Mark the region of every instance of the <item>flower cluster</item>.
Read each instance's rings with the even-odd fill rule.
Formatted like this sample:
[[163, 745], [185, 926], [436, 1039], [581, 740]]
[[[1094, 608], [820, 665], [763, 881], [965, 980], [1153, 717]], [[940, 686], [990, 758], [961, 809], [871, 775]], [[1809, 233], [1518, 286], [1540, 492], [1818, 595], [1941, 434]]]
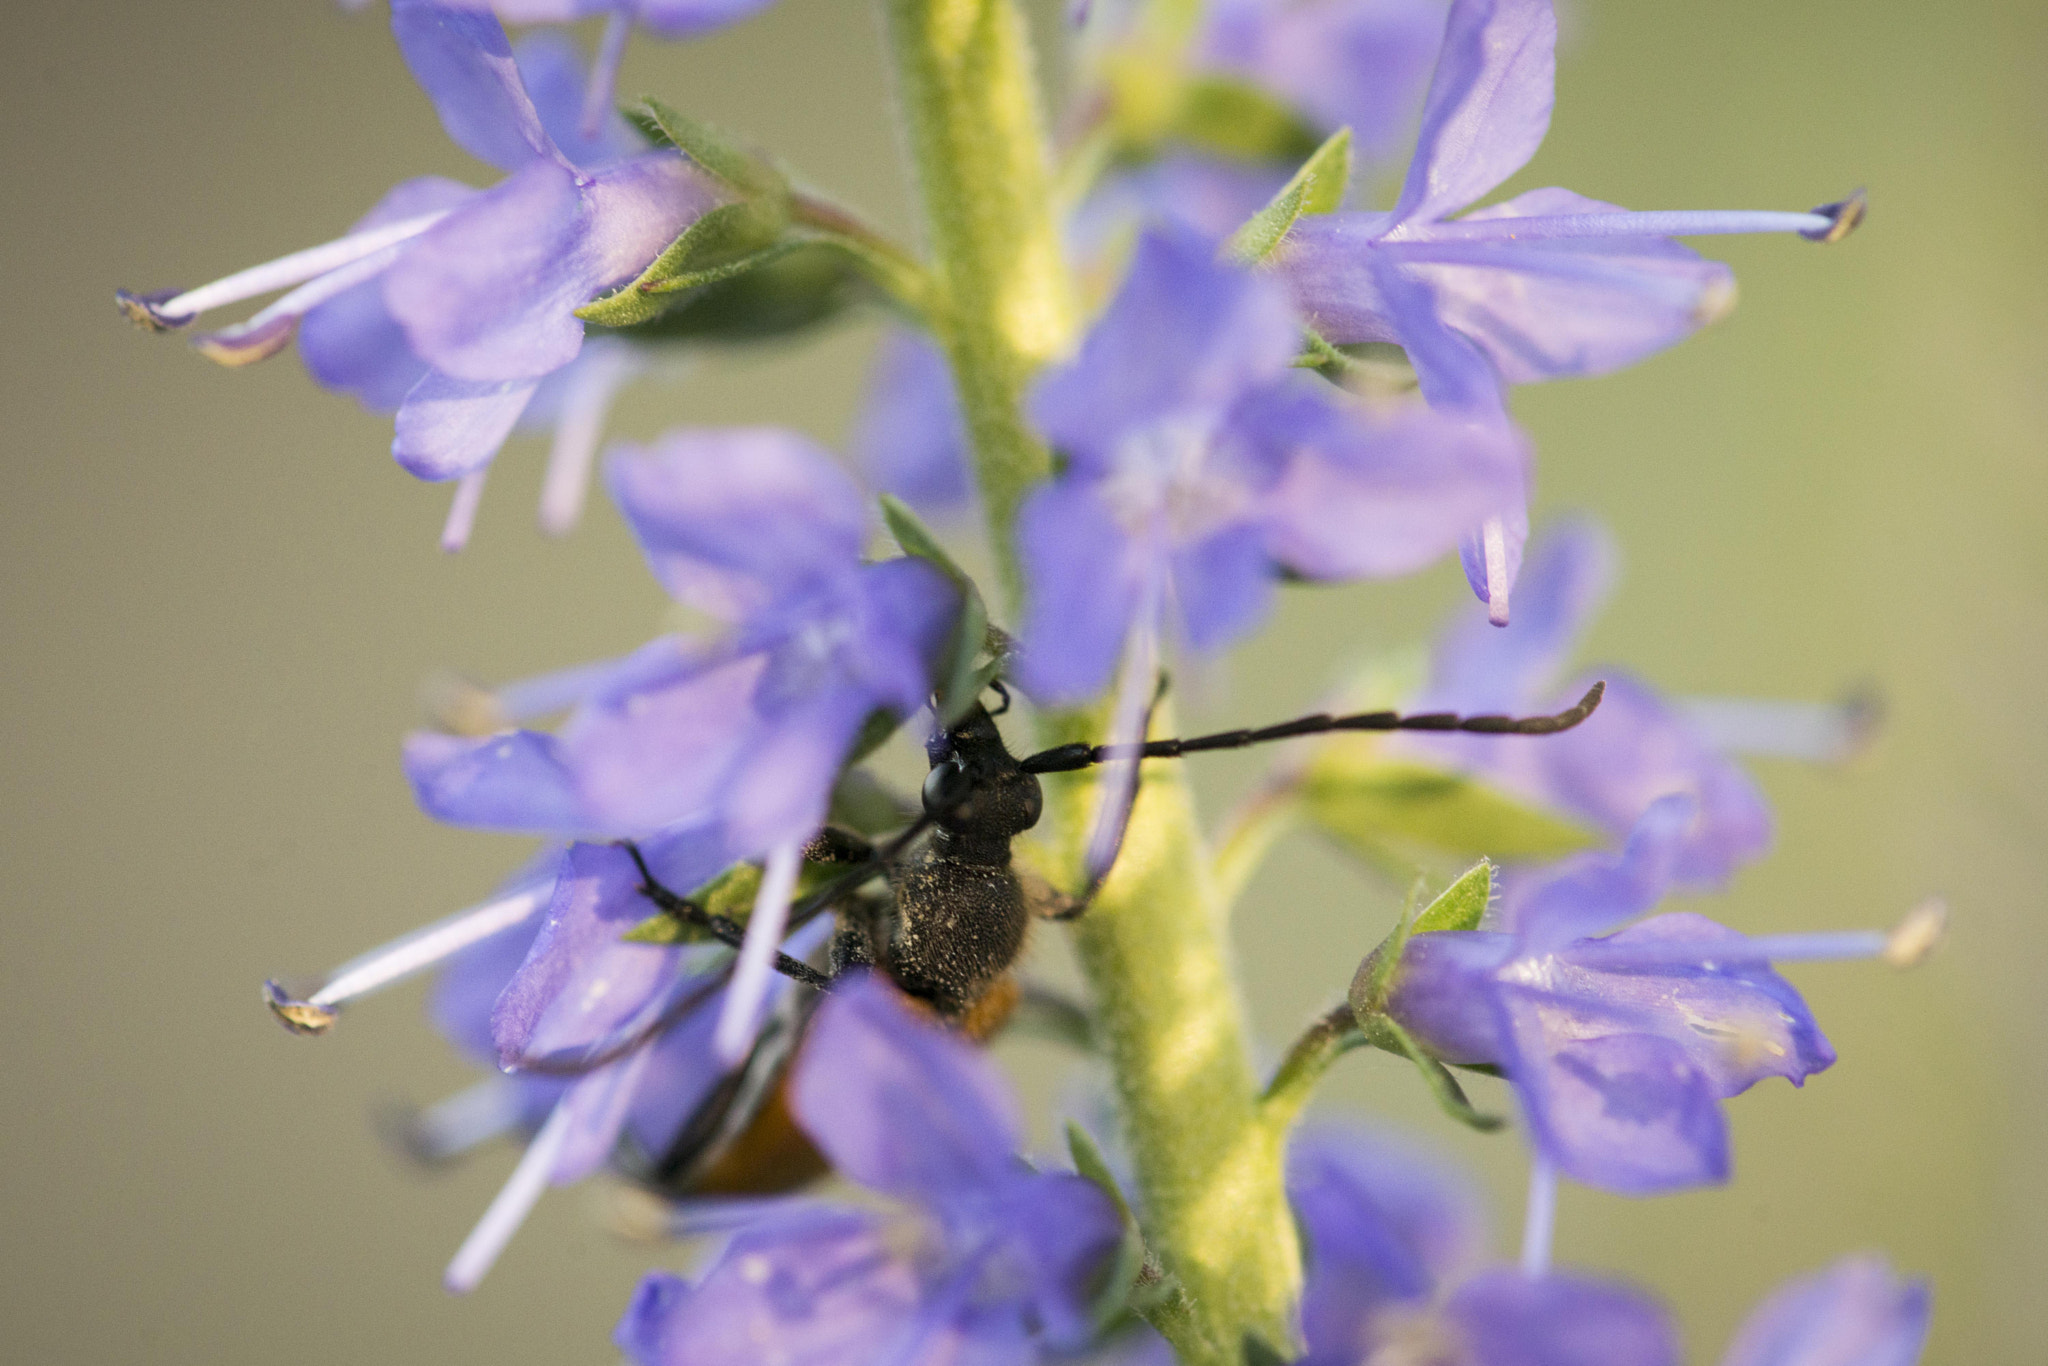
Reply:
[[[967, 26], [910, 0], [888, 6], [935, 259], [923, 261], [761, 151], [657, 102], [615, 111], [616, 71], [634, 31], [678, 39], [747, 17], [767, 0], [392, 0], [392, 33], [452, 140], [504, 177], [484, 190], [433, 177], [401, 182], [344, 236], [191, 290], [118, 295], [130, 319], [167, 332], [227, 305], [278, 296], [195, 345], [231, 366], [297, 347], [315, 381], [394, 418], [397, 462], [458, 489], [442, 544], [467, 541], [487, 467], [518, 426], [554, 428], [542, 526], [574, 524], [618, 386], [707, 341], [785, 336], [877, 300], [895, 319], [846, 462], [790, 429], [681, 427], [605, 454], [602, 479], [658, 582], [697, 626], [499, 687], [448, 683], [402, 754], [420, 808], [437, 821], [547, 841], [493, 897], [346, 964], [306, 991], [266, 983], [269, 1007], [293, 1031], [325, 1034], [354, 1000], [430, 971], [437, 1027], [490, 1078], [406, 1120], [407, 1148], [440, 1161], [509, 1135], [524, 1154], [445, 1272], [451, 1290], [476, 1287], [544, 1191], [606, 1170], [649, 1193], [662, 1231], [710, 1240], [695, 1271], [647, 1276], [615, 1335], [637, 1366], [1156, 1360], [1667, 1366], [1678, 1353], [1664, 1309], [1640, 1290], [1549, 1266], [1557, 1180], [1646, 1196], [1730, 1179], [1726, 1101], [1771, 1076], [1799, 1085], [1838, 1057], [1782, 965], [1826, 958], [1918, 962], [1942, 934], [1936, 902], [1886, 931], [1747, 934], [1662, 900], [1717, 888], [1770, 844], [1770, 811], [1736, 755], [1845, 758], [1868, 730], [1868, 706], [1671, 698], [1617, 669], [1559, 681], [1613, 580], [1616, 552], [1590, 519], [1562, 520], [1529, 542], [1533, 448], [1509, 412], [1512, 385], [1615, 371], [1685, 338], [1733, 305], [1732, 273], [1677, 239], [1739, 232], [1838, 242], [1862, 217], [1860, 194], [1810, 211], [1633, 211], [1553, 187], [1478, 206], [1531, 159], [1549, 131], [1557, 27], [1550, 0], [1226, 0], [1077, 7], [1078, 91], [1048, 180], [1029, 51], [1008, 0]], [[1227, 894], [1297, 815], [1417, 885], [1393, 932], [1359, 961], [1346, 1001], [1306, 1031], [1263, 1090], [1253, 1083], [1190, 803], [1143, 762], [1303, 737], [1214, 864]], [[1457, 554], [1475, 595], [1420, 670], [1373, 672], [1331, 713], [1186, 739], [1158, 738], [1169, 663], [1201, 663], [1252, 636], [1289, 585], [1406, 576]], [[1532, 1174], [1521, 1265], [1493, 1264], [1470, 1187], [1377, 1133], [1293, 1123], [1323, 1071], [1357, 1044], [1406, 1056], [1454, 1117], [1493, 1130], [1452, 1070], [1498, 1077], [1512, 1095]], [[1928, 1331], [1927, 1291], [1865, 1255], [1787, 1284], [1737, 1334], [1724, 1366], [1908, 1366]], [[1125, 1123], [1110, 1152], [1070, 1126], [1071, 1173], [1025, 1160], [1026, 1125], [983, 1042], [1023, 1023], [1049, 1029], [1107, 1062]], [[1091, 915], [1085, 1004], [1018, 976], [1031, 919]], [[908, 724], [930, 764], [916, 797], [898, 794], [870, 758]], [[1016, 691], [1057, 744], [1018, 755], [999, 724]], [[562, 32], [505, 30], [606, 15], [592, 64]], [[1370, 208], [1366, 170], [1401, 174], [1391, 208]], [[1006, 593], [993, 603], [960, 563], [995, 563]]]

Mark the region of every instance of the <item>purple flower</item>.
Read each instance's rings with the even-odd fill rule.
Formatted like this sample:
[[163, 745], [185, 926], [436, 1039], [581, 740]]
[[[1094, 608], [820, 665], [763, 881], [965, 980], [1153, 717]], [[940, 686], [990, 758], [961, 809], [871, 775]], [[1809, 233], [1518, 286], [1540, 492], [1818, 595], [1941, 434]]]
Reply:
[[908, 557], [868, 565], [860, 559], [870, 520], [862, 493], [825, 452], [796, 434], [764, 428], [675, 432], [651, 449], [621, 448], [608, 462], [610, 487], [659, 579], [679, 601], [726, 621], [728, 630], [715, 640], [663, 637], [623, 659], [500, 692], [488, 718], [495, 725], [573, 707], [559, 734], [507, 729], [481, 737], [419, 732], [407, 741], [404, 760], [420, 804], [430, 815], [453, 824], [571, 836], [637, 837], [678, 830], [716, 831], [728, 861], [767, 855], [767, 872], [718, 1035], [719, 1054], [730, 1062], [742, 1057], [762, 1011], [770, 964], [798, 872], [800, 846], [823, 822], [831, 789], [865, 721], [878, 712], [907, 716], [925, 704], [957, 600], [954, 588], [926, 562]]
[[213, 308], [281, 289], [288, 291], [244, 322], [195, 339], [203, 353], [230, 365], [274, 355], [300, 333], [302, 357], [317, 381], [397, 417], [393, 456], [422, 479], [463, 481], [443, 539], [452, 549], [464, 542], [488, 463], [552, 376], [558, 447], [543, 518], [554, 529], [574, 519], [581, 481], [609, 395], [636, 367], [614, 348], [581, 359], [583, 327], [573, 311], [610, 286], [635, 275], [720, 196], [711, 180], [673, 151], [653, 152], [614, 114], [585, 131], [575, 122], [583, 85], [573, 46], [555, 34], [529, 39], [515, 57], [495, 19], [412, 0], [398, 0], [391, 19], [402, 52], [456, 143], [509, 176], [485, 192], [433, 176], [400, 183], [345, 237], [180, 294], [121, 298], [129, 315], [154, 328], [182, 327]]
[[1790, 1282], [1766, 1299], [1741, 1326], [1722, 1361], [1722, 1366], [1915, 1366], [1923, 1348], [1929, 1325], [1930, 1297], [1925, 1281], [1900, 1281], [1879, 1256], [1850, 1256], [1815, 1274]]
[[1402, 952], [1383, 1009], [1428, 1052], [1446, 1063], [1497, 1067], [1511, 1080], [1538, 1156], [1577, 1181], [1627, 1194], [1648, 1194], [1726, 1180], [1729, 1168], [1726, 1122], [1718, 1103], [1775, 1074], [1797, 1084], [1834, 1063], [1835, 1054], [1797, 991], [1771, 969], [1772, 962], [1881, 957], [1900, 966], [1918, 961], [1939, 938], [1942, 911], [1930, 902], [1894, 929], [1748, 937], [1692, 913], [1666, 913], [1609, 933], [1653, 908], [1670, 887], [1694, 819], [1689, 798], [1667, 796], [1649, 807], [1620, 855], [1591, 854], [1567, 861], [1525, 890], [1514, 930], [1415, 934]]
[[1675, 1336], [1662, 1309], [1633, 1288], [1570, 1274], [1483, 1268], [1486, 1243], [1484, 1222], [1471, 1186], [1431, 1158], [1374, 1134], [1331, 1126], [1307, 1130], [1294, 1141], [1289, 1161], [1289, 1191], [1304, 1233], [1309, 1272], [1301, 1306], [1307, 1350], [1301, 1366], [1346, 1366], [1367, 1360], [1454, 1362], [1461, 1366], [1676, 1366]]
[[802, 1366], [861, 1360], [930, 1363], [959, 1360], [1027, 1361], [1084, 1344], [1092, 1334], [1091, 1291], [1122, 1237], [1118, 1214], [1098, 1187], [1074, 1175], [1036, 1173], [1014, 1157], [1022, 1134], [1013, 1099], [991, 1063], [973, 1047], [923, 1019], [882, 980], [865, 976], [835, 988], [820, 1008], [792, 1076], [790, 1097], [797, 1120], [839, 1172], [881, 1198], [880, 1208], [795, 1204], [742, 1230], [694, 1283], [660, 1272], [643, 1281], [614, 1338], [638, 1366], [749, 1366], [764, 1359]]
[[1733, 296], [1730, 272], [1670, 240], [1673, 236], [1785, 231], [1830, 241], [1851, 226], [1856, 207], [1835, 206], [1810, 213], [1730, 212], [1632, 213], [1555, 188], [1531, 191], [1516, 199], [1448, 221], [1525, 164], [1547, 132], [1553, 97], [1555, 20], [1549, 0], [1459, 0], [1452, 6], [1417, 145], [1400, 198], [1390, 213], [1344, 213], [1302, 220], [1282, 250], [1282, 269], [1317, 328], [1332, 342], [1395, 341], [1406, 348], [1431, 402], [1459, 407], [1498, 408], [1500, 383], [1605, 373], [1671, 344], [1725, 311]]
[[[1451, 10], [1408, 176], [1392, 212], [1349, 212], [1303, 218], [1276, 254], [1274, 262], [1317, 331], [1332, 343], [1395, 342], [1404, 348], [1430, 403], [1460, 411], [1499, 412], [1504, 384], [1607, 373], [1672, 344], [1726, 312], [1733, 300], [1732, 273], [1671, 239], [1681, 236], [1792, 231], [1813, 240], [1836, 241], [1861, 219], [1861, 197], [1805, 213], [1725, 211], [1633, 213], [1553, 187], [1451, 219], [1527, 163], [1547, 132], [1553, 99], [1556, 21], [1549, 0], [1456, 0]], [[1502, 625], [1527, 517], [1489, 525], [1465, 550], [1467, 573]]]
[[[1715, 886], [1765, 851], [1772, 835], [1769, 809], [1753, 782], [1723, 751], [1742, 736], [1712, 732], [1625, 671], [1605, 667], [1561, 683], [1564, 667], [1609, 594], [1617, 560], [1610, 536], [1591, 521], [1571, 520], [1555, 525], [1536, 544], [1528, 561], [1513, 625], [1497, 630], [1478, 611], [1462, 615], [1437, 640], [1428, 686], [1412, 703], [1413, 710], [1522, 713], [1556, 709], [1581, 696], [1596, 676], [1608, 682], [1600, 709], [1579, 728], [1530, 742], [1459, 736], [1403, 735], [1389, 749], [1453, 765], [1511, 793], [1571, 815], [1619, 841], [1655, 799], [1676, 793], [1692, 797], [1695, 813], [1672, 875], [1688, 889]], [[1834, 717], [1832, 708], [1807, 707], [1816, 740]]]
[[1268, 280], [1217, 262], [1205, 243], [1150, 234], [1141, 243], [1127, 281], [1072, 361], [1042, 378], [1031, 397], [1032, 416], [1066, 463], [1060, 478], [1033, 493], [1019, 513], [1018, 539], [1029, 589], [1022, 631], [1022, 681], [1047, 701], [1077, 701], [1102, 689], [1131, 639], [1141, 655], [1159, 638], [1207, 654], [1245, 634], [1265, 613], [1274, 579], [1283, 572], [1321, 580], [1385, 576], [1414, 571], [1457, 544], [1459, 537], [1519, 498], [1524, 456], [1521, 440], [1503, 425], [1463, 422], [1416, 407], [1379, 412], [1292, 368], [1300, 327], [1283, 294]]

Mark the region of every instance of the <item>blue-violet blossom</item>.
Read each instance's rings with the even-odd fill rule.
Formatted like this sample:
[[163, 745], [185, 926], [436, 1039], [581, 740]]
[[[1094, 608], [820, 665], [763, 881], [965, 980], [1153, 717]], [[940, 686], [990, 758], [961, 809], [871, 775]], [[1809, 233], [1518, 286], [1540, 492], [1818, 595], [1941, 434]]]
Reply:
[[652, 151], [614, 114], [586, 135], [575, 122], [583, 91], [572, 44], [548, 34], [523, 44], [517, 61], [496, 19], [418, 0], [396, 0], [391, 21], [402, 52], [454, 141], [508, 176], [484, 192], [438, 176], [397, 185], [347, 236], [181, 293], [120, 297], [131, 318], [155, 328], [180, 328], [215, 308], [282, 289], [287, 292], [242, 323], [195, 339], [205, 355], [237, 366], [275, 354], [299, 334], [302, 356], [316, 381], [397, 416], [393, 455], [424, 480], [463, 480], [443, 541], [453, 549], [465, 541], [486, 466], [535, 402], [554, 420], [560, 441], [542, 516], [552, 530], [573, 521], [598, 422], [612, 390], [635, 369], [625, 352], [609, 347], [583, 358], [584, 326], [573, 310], [639, 271], [721, 196], [717, 184], [673, 150]]
[[880, 978], [860, 975], [836, 987], [819, 1008], [789, 1084], [793, 1115], [838, 1172], [883, 1199], [881, 1208], [797, 1201], [741, 1230], [695, 1282], [661, 1271], [643, 1280], [614, 1337], [636, 1366], [831, 1366], [850, 1361], [884, 1361], [917, 1366], [963, 1361], [1026, 1363], [1085, 1344], [1094, 1331], [1090, 1297], [1121, 1238], [1120, 1219], [1105, 1193], [1079, 1176], [1036, 1172], [1015, 1158], [1023, 1131], [1010, 1091], [991, 1061], [966, 1041], [940, 1030]]
[[1797, 991], [1770, 967], [1773, 962], [1881, 957], [1899, 966], [1915, 963], [1937, 944], [1944, 920], [1938, 902], [1919, 907], [1893, 930], [1746, 936], [1693, 913], [1665, 913], [1610, 932], [1652, 909], [1670, 887], [1694, 820], [1690, 798], [1670, 795], [1651, 804], [1619, 855], [1587, 854], [1561, 863], [1524, 891], [1514, 929], [1415, 934], [1401, 953], [1384, 1009], [1428, 1052], [1447, 1063], [1498, 1067], [1512, 1083], [1538, 1159], [1579, 1182], [1627, 1194], [1647, 1194], [1724, 1181], [1729, 1171], [1726, 1121], [1718, 1103], [1775, 1074], [1798, 1084], [1834, 1063], [1835, 1054]]

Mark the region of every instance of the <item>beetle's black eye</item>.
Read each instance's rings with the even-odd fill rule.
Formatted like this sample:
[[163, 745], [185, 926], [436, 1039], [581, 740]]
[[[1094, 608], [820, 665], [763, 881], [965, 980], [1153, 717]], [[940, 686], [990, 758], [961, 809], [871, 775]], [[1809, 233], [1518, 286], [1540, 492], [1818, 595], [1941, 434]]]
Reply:
[[957, 757], [934, 766], [929, 772], [922, 788], [922, 802], [926, 814], [934, 819], [942, 819], [952, 814], [973, 796], [974, 786], [965, 766]]

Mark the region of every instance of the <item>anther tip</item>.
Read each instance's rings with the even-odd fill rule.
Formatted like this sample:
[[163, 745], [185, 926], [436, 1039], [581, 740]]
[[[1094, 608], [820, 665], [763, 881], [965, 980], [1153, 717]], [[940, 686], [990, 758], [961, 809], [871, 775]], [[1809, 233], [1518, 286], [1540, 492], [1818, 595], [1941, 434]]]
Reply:
[[1504, 595], [1490, 595], [1487, 601], [1488, 622], [1495, 627], [1504, 628], [1510, 624], [1510, 608], [1509, 599]]
[[1859, 226], [1867, 213], [1867, 194], [1863, 188], [1859, 188], [1845, 199], [1816, 207], [1812, 212], [1828, 218], [1830, 222], [1826, 228], [1801, 232], [1802, 237], [1824, 244], [1833, 244], [1839, 242]]
[[1911, 910], [1889, 934], [1881, 955], [1886, 962], [1897, 968], [1913, 967], [1923, 962], [1938, 949], [1946, 936], [1948, 912], [1945, 902], [1937, 897], [1930, 897]]
[[631, 1188], [613, 1187], [601, 1196], [600, 1221], [614, 1237], [636, 1244], [655, 1244], [665, 1241], [670, 1235], [673, 1222], [669, 1203], [651, 1193]]
[[1874, 684], [1861, 684], [1852, 688], [1841, 697], [1837, 705], [1842, 727], [1842, 740], [1834, 760], [1839, 763], [1850, 763], [1860, 758], [1870, 750], [1883, 730], [1887, 714], [1885, 697]]
[[254, 328], [238, 327], [194, 337], [191, 344], [206, 358], [227, 368], [237, 368], [266, 359], [285, 349], [291, 342], [296, 332], [297, 318], [290, 316], [280, 316]]
[[274, 980], [266, 980], [263, 987], [265, 1003], [282, 1024], [292, 1033], [310, 1036], [323, 1035], [331, 1029], [337, 1018], [337, 1012], [291, 995]]
[[452, 735], [476, 737], [490, 735], [509, 728], [512, 724], [494, 691], [452, 670], [437, 670], [421, 682], [420, 702], [428, 724], [435, 729]]
[[117, 308], [134, 324], [146, 330], [159, 332], [175, 330], [188, 325], [196, 315], [175, 316], [164, 312], [161, 305], [178, 295], [181, 291], [170, 289], [145, 294], [116, 289]]

